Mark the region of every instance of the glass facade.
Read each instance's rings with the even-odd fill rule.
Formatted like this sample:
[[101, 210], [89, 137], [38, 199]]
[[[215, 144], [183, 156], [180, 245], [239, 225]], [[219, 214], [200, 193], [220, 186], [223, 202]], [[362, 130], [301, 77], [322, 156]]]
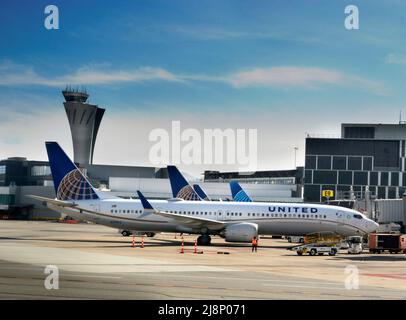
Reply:
[[351, 171], [339, 171], [339, 177], [338, 184], [341, 185], [352, 185], [353, 183], [353, 172]]
[[50, 167], [48, 162], [44, 161], [29, 161], [25, 158], [14, 157], [16, 158], [10, 158], [0, 161], [0, 186], [7, 186], [11, 185], [22, 186], [39, 185], [43, 185], [45, 180], [51, 180], [52, 178]]
[[379, 185], [378, 184], [378, 172], [370, 172], [369, 175], [370, 179], [369, 184], [375, 186]]
[[402, 140], [377, 140], [365, 139], [373, 132], [369, 129], [358, 131], [358, 127], [350, 135], [362, 135], [362, 139], [342, 139], [306, 138], [306, 146], [304, 192], [304, 200], [311, 202], [322, 202], [321, 190], [335, 190], [335, 195], [352, 190], [361, 194], [365, 192], [367, 185], [372, 194], [380, 198], [399, 198], [404, 191], [406, 184], [406, 155], [402, 151], [406, 141]]
[[333, 156], [333, 169], [336, 170], [347, 170], [347, 158], [344, 156]]
[[0, 194], [0, 205], [11, 205], [15, 204], [15, 195], [5, 194]]
[[34, 176], [44, 176], [51, 175], [51, 173], [50, 166], [46, 166], [42, 165], [43, 166], [32, 166], [31, 169], [31, 175]]
[[345, 127], [344, 137], [347, 138], [361, 138], [374, 139], [375, 137], [375, 129], [374, 127], [370, 127], [360, 126], [359, 127], [355, 126], [350, 126], [352, 127]]
[[317, 167], [318, 169], [331, 170], [332, 166], [332, 157], [330, 156], [319, 156], [317, 162]]
[[362, 159], [361, 157], [357, 157], [352, 156], [348, 157], [348, 170], [361, 170], [362, 168]]

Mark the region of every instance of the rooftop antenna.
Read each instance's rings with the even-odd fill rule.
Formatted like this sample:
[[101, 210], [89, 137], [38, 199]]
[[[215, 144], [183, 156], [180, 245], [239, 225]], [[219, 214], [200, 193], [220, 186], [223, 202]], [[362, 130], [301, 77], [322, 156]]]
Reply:
[[399, 125], [404, 124], [406, 124], [406, 121], [402, 121], [402, 113], [400, 109], [399, 118]]

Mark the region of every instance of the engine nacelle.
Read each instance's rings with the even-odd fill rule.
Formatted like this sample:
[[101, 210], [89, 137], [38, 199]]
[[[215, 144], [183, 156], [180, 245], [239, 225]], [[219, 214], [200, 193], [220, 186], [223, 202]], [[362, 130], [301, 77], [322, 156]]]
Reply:
[[243, 223], [238, 223], [227, 226], [226, 228], [221, 235], [224, 237], [227, 242], [246, 242], [250, 243], [251, 242], [253, 237], [258, 237], [258, 225], [254, 223], [250, 223], [242, 222]]

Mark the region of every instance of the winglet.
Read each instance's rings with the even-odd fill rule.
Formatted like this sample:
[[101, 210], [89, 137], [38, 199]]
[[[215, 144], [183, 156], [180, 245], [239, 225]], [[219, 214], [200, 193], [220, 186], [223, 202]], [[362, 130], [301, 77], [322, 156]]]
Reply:
[[144, 196], [138, 189], [137, 192], [137, 193], [144, 209], [147, 210], [154, 210], [154, 209], [147, 199]]

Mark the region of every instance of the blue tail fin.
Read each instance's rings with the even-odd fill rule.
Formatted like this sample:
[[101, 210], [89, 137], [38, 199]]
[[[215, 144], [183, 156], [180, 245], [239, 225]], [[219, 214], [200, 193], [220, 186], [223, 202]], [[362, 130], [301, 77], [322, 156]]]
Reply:
[[144, 209], [151, 210], [153, 210], [153, 207], [152, 206], [142, 193], [138, 190], [137, 189], [137, 193]]
[[79, 200], [100, 199], [94, 190], [94, 189], [86, 178], [82, 173], [70, 159], [59, 145], [57, 142], [46, 142], [46, 147], [52, 175], [53, 177], [56, 195], [58, 200]]
[[211, 200], [208, 196], [199, 185], [195, 184], [194, 183], [193, 188], [200, 198], [207, 201], [211, 201]]
[[237, 181], [232, 181], [231, 180], [230, 185], [232, 196], [234, 201], [239, 202], [252, 202], [252, 200], [241, 187]]
[[167, 166], [168, 173], [172, 190], [173, 197], [182, 199], [190, 201], [197, 201], [201, 200], [197, 193], [195, 191], [189, 184], [179, 171], [176, 166]]

